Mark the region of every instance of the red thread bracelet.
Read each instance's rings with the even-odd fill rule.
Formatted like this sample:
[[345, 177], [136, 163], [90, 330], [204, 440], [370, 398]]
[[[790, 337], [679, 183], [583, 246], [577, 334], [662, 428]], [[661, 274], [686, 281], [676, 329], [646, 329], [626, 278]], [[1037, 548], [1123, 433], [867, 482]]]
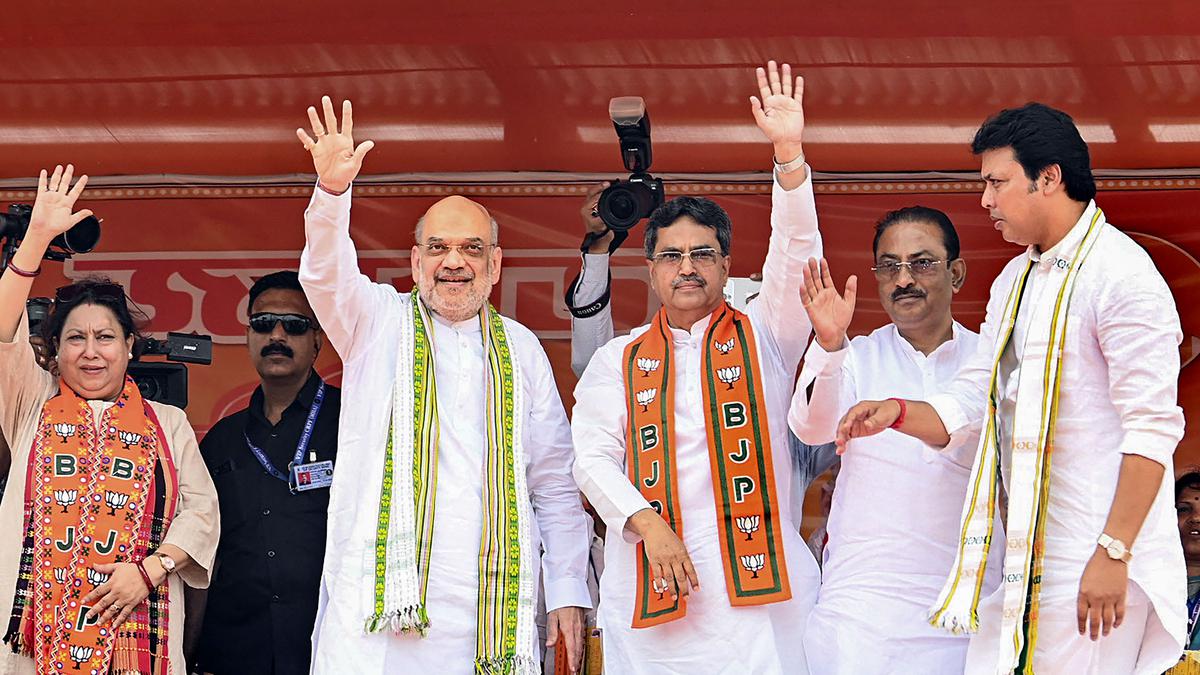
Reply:
[[887, 400], [896, 401], [900, 407], [900, 412], [897, 418], [889, 427], [889, 429], [897, 429], [901, 426], [905, 419], [907, 410], [906, 402], [902, 399], [892, 397]]
[[138, 569], [149, 592], [153, 592], [156, 588], [148, 573], [145, 569], [143, 565], [144, 560], [136, 563]]
[[34, 278], [40, 275], [41, 271], [40, 265], [35, 271], [31, 272], [22, 269], [18, 267], [10, 260], [6, 267], [19, 276], [26, 278]]

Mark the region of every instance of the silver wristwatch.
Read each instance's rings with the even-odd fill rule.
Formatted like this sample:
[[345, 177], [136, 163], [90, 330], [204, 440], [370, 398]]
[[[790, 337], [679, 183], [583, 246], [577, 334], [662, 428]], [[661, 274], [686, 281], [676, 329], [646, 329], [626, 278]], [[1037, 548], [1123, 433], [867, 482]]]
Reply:
[[1104, 549], [1110, 559], [1117, 560], [1128, 563], [1132, 559], [1132, 554], [1126, 544], [1120, 540], [1116, 539], [1103, 532], [1097, 539], [1097, 544]]

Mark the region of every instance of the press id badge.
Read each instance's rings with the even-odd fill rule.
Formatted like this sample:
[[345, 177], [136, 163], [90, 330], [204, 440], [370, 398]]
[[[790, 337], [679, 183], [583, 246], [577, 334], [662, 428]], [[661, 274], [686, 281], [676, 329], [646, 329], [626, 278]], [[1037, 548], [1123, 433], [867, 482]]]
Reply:
[[328, 460], [291, 466], [291, 474], [290, 487], [295, 492], [302, 492], [310, 490], [329, 487], [332, 483], [333, 469], [333, 462]]

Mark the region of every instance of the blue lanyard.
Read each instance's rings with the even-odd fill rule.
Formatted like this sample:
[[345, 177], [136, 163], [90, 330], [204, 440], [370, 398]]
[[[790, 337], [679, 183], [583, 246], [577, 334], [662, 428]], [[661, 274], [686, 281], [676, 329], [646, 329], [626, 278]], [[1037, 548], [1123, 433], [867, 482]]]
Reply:
[[[322, 381], [316, 393], [303, 429], [292, 464], [288, 466], [301, 464], [307, 451], [315, 424], [323, 402], [326, 384]], [[244, 430], [244, 435], [247, 445], [264, 470], [272, 476], [285, 482], [289, 482], [288, 475], [278, 470], [272, 463], [263, 450], [252, 443], [247, 433]]]
[[[1200, 619], [1200, 593], [1188, 599], [1187, 604], [1189, 615], [1188, 630], [1189, 640], [1197, 624], [1197, 620]], [[1185, 648], [1189, 647], [1187, 644]]]

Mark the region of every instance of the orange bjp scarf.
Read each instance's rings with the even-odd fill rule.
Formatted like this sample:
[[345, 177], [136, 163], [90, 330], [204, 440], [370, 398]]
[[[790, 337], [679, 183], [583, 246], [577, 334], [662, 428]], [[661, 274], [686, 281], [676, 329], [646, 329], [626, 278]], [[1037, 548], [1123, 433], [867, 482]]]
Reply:
[[16, 651], [33, 657], [37, 672], [132, 673], [156, 675], [169, 672], [167, 637], [167, 586], [158, 587], [120, 626], [101, 625], [84, 617], [90, 608], [80, 601], [110, 576], [94, 570], [96, 564], [139, 561], [160, 544], [172, 517], [178, 487], [175, 468], [164, 433], [152, 409], [142, 398], [136, 384], [128, 378], [115, 404], [104, 411], [97, 425], [88, 402], [62, 383], [59, 394], [44, 404], [29, 460], [25, 499], [24, 544], [12, 614], [5, 640]]
[[[788, 600], [791, 596], [781, 535], [766, 408], [755, 340], [749, 317], [726, 304], [715, 312], [703, 344], [702, 382], [709, 455], [727, 592], [732, 606], [760, 605]], [[664, 308], [660, 310], [647, 331], [629, 343], [624, 352], [624, 373], [628, 410], [627, 447], [627, 472], [631, 481], [682, 540], [683, 526], [676, 473], [673, 341]], [[651, 588], [654, 575], [641, 542], [637, 543], [637, 590], [632, 627], [643, 628], [682, 618], [687, 613], [685, 596], [674, 599]]]

